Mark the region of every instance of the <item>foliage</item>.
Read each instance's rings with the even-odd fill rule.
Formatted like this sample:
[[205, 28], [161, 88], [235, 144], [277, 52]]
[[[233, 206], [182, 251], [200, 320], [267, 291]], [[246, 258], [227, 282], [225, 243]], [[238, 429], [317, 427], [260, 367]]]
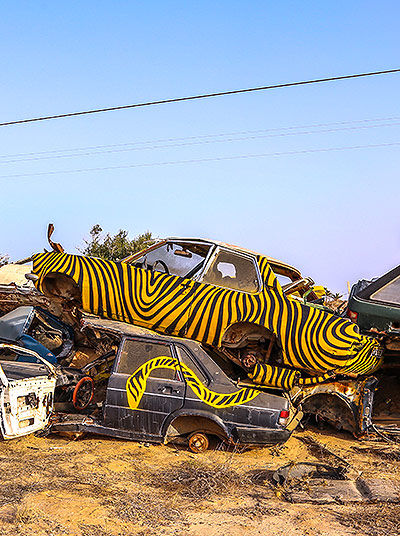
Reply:
[[343, 294], [338, 293], [334, 293], [327, 289], [326, 290], [326, 295], [327, 297], [332, 299], [333, 300], [338, 300], [342, 298], [343, 296]]
[[103, 238], [102, 234], [103, 230], [99, 224], [95, 224], [90, 231], [90, 240], [84, 240], [85, 246], [79, 250], [83, 255], [92, 256], [114, 261], [120, 260], [130, 255], [148, 247], [153, 244], [155, 240], [150, 231], [138, 235], [131, 240], [128, 236], [128, 231], [120, 229], [117, 234], [111, 236], [108, 232]]

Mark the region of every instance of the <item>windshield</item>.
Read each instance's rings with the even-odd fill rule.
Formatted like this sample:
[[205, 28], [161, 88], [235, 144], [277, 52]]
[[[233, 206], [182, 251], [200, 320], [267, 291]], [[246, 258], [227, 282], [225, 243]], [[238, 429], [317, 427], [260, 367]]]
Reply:
[[183, 277], [194, 277], [202, 268], [211, 246], [206, 244], [195, 244], [180, 242], [172, 242], [170, 241], [144, 253], [143, 255], [132, 260], [131, 264], [136, 267]]

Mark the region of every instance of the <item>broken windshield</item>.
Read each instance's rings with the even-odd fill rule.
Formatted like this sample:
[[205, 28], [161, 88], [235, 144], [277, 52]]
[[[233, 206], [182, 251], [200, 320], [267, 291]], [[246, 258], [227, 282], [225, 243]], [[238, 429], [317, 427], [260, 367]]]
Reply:
[[196, 244], [176, 242], [168, 242], [148, 251], [143, 256], [133, 259], [132, 264], [136, 267], [182, 277], [193, 277], [200, 271], [203, 266], [211, 246], [204, 244]]

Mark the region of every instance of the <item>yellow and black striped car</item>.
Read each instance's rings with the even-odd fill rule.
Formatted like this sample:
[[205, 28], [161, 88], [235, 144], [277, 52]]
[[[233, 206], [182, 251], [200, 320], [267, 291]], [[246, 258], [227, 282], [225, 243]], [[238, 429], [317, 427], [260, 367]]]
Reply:
[[[361, 335], [356, 325], [349, 321], [307, 304], [289, 294], [295, 290], [301, 294], [310, 283], [306, 280], [296, 281], [296, 270], [285, 264], [243, 249], [209, 240], [170, 238], [162, 241], [137, 254], [118, 262], [67, 254], [60, 250], [33, 255], [33, 273], [37, 278], [36, 285], [45, 295], [69, 299], [85, 311], [106, 318], [126, 322], [162, 333], [195, 340], [223, 350], [230, 358], [243, 366], [254, 383], [274, 387], [289, 389], [295, 385], [307, 385], [330, 379], [336, 375], [357, 376], [372, 373], [381, 363], [381, 349], [374, 339]], [[282, 286], [278, 279], [285, 275], [294, 280]]]

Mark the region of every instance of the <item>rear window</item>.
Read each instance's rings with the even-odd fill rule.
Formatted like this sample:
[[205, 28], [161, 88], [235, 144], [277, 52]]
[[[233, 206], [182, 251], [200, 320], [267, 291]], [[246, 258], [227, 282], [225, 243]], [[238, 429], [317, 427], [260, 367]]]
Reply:
[[370, 296], [371, 299], [376, 301], [390, 303], [397, 305], [400, 305], [400, 275], [375, 292]]
[[186, 365], [205, 385], [209, 382], [207, 378], [197, 365], [192, 357], [189, 353], [180, 346], [176, 346], [176, 348], [180, 361]]
[[242, 368], [226, 356], [220, 351], [215, 348], [208, 345], [202, 345], [202, 347], [211, 358], [217, 365], [225, 374], [229, 379], [236, 381], [247, 377], [247, 375], [243, 368]]

